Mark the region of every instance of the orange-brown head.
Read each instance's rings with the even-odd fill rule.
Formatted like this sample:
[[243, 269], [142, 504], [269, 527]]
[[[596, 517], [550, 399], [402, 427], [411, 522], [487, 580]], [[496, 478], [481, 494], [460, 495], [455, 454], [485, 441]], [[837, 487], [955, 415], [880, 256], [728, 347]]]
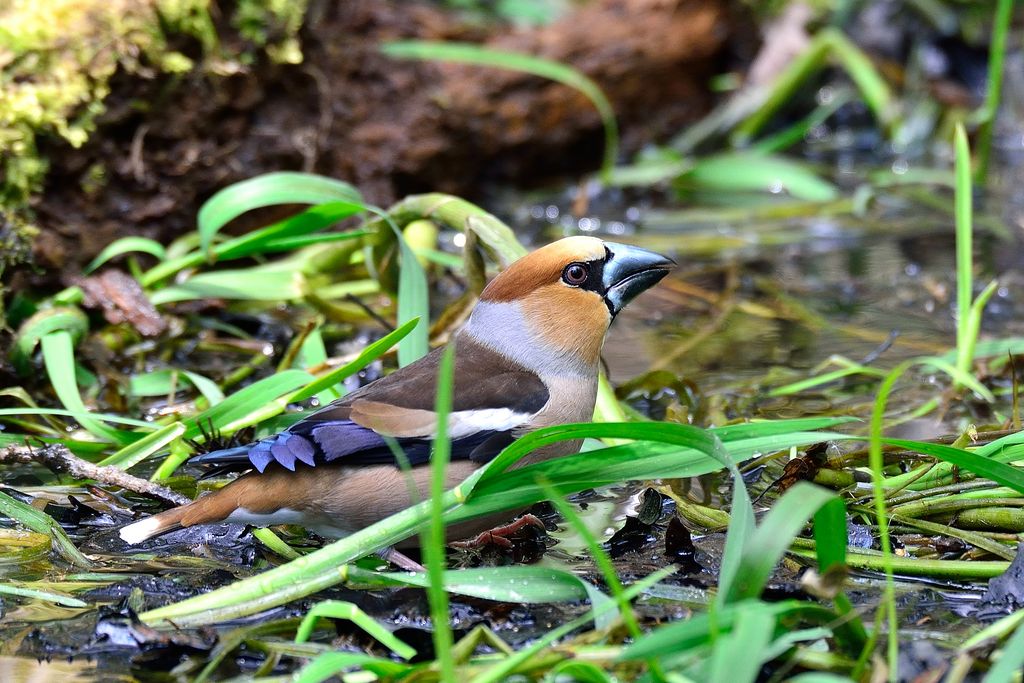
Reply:
[[467, 330], [480, 340], [528, 363], [528, 367], [556, 372], [560, 363], [573, 367], [596, 368], [607, 329], [615, 315], [633, 298], [662, 279], [674, 265], [673, 261], [661, 255], [632, 246], [608, 242], [592, 237], [577, 236], [563, 239], [535, 251], [514, 263], [485, 288]]

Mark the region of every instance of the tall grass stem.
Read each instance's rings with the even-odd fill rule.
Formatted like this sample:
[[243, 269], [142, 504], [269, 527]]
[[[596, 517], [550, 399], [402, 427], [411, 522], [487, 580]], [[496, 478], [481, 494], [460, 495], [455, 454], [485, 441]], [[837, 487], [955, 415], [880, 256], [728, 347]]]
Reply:
[[957, 301], [957, 369], [964, 373], [970, 373], [973, 359], [973, 345], [969, 341], [969, 326], [973, 281], [972, 265], [973, 225], [972, 219], [973, 205], [970, 154], [966, 133], [963, 125], [958, 123], [954, 135], [955, 161], [955, 225], [956, 247]]
[[1014, 0], [997, 0], [990, 44], [986, 93], [983, 109], [983, 119], [978, 131], [977, 144], [978, 161], [974, 177], [980, 185], [986, 184], [991, 151], [994, 127], [1000, 104], [1007, 39], [1011, 23]]
[[446, 472], [450, 457], [450, 442], [448, 434], [448, 417], [452, 409], [454, 380], [453, 376], [455, 344], [451, 343], [443, 353], [440, 365], [436, 401], [437, 427], [431, 460], [430, 525], [421, 536], [429, 579], [428, 594], [433, 625], [433, 641], [440, 672], [440, 680], [446, 683], [455, 682], [455, 665], [452, 652], [454, 642], [449, 620], [449, 602], [444, 583], [446, 565], [444, 513], [447, 507], [444, 500]]

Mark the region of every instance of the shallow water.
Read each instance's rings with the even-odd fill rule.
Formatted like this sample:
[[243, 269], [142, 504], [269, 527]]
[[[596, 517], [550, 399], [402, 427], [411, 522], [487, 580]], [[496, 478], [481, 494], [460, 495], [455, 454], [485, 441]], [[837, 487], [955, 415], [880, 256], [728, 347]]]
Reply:
[[[704, 426], [739, 417], [789, 417], [829, 414], [868, 414], [876, 382], [843, 380], [793, 397], [770, 395], [770, 390], [809, 376], [836, 354], [884, 369], [912, 356], [942, 353], [955, 345], [954, 264], [951, 217], [898, 196], [862, 217], [816, 217], [739, 223], [705, 213], [698, 217], [669, 215], [658, 198], [611, 193], [594, 199], [592, 215], [564, 219], [568, 194], [518, 203], [495, 202], [521, 233], [543, 242], [575, 229], [676, 254], [680, 267], [664, 285], [642, 296], [621, 314], [610, 332], [604, 356], [611, 377], [618, 385], [657, 368], [683, 380], [667, 387], [655, 380], [626, 397], [636, 409], [658, 415], [673, 410]], [[114, 680], [127, 675], [154, 679], [179, 663], [208, 654], [214, 634], [192, 630], [177, 641], [133, 628], [131, 613], [205, 591], [278, 562], [237, 526], [180, 532], [128, 557], [112, 529], [126, 520], [132, 500], [97, 496], [82, 487], [69, 487], [52, 499], [66, 509], [68, 492], [99, 514], [93, 520], [68, 523], [74, 539], [85, 552], [98, 554], [97, 574], [76, 579], [96, 584], [81, 597], [106, 606], [100, 612], [36, 603], [9, 603], [0, 623], [0, 680]], [[1024, 336], [1024, 277], [1021, 273], [1021, 205], [991, 197], [984, 205], [1006, 234], [981, 233], [976, 239], [976, 292], [993, 276], [1001, 285], [985, 314], [984, 335], [994, 337]], [[975, 601], [980, 589], [907, 578], [900, 581], [901, 609], [912, 639], [947, 640], [973, 626], [953, 612], [957, 603]], [[661, 587], [641, 600], [640, 613], [655, 618], [677, 618], [707, 602], [721, 555], [721, 534], [695, 535], [693, 552], [675, 584]], [[512, 643], [523, 642], [582, 612], [579, 605], [513, 606], [459, 599], [452, 606], [459, 633], [484, 622]], [[416, 646], [429, 647], [427, 608], [421, 591], [368, 591], [337, 590], [329, 595], [355, 602]], [[630, 484], [573, 498], [585, 522], [602, 541], [610, 540], [636, 512], [644, 485]], [[653, 526], [642, 528], [615, 562], [623, 577], [642, 576], [667, 563], [665, 530], [673, 511], [670, 502]], [[573, 569], [599, 581], [583, 543], [547, 512], [551, 538], [540, 562]], [[988, 415], [955, 408], [901, 426], [902, 434], [928, 437], [954, 432]], [[56, 591], [76, 570], [47, 563], [1, 567], [4, 578], [48, 583]], [[919, 372], [895, 396], [896, 405], [912, 409], [946, 389], [947, 380]], [[3, 471], [4, 480], [25, 492], [53, 479], [46, 472], [23, 469]], [[858, 604], [871, 608], [880, 589], [876, 577], [861, 573], [851, 585]], [[796, 591], [797, 564], [785, 563], [770, 587], [781, 596]], [[243, 649], [234, 656], [234, 671], [252, 672], [261, 659]], [[716, 477], [703, 478], [695, 488], [719, 500], [728, 494]], [[309, 600], [261, 616], [265, 619], [302, 615]], [[347, 630], [342, 636], [347, 647], [365, 647], [367, 639]]]

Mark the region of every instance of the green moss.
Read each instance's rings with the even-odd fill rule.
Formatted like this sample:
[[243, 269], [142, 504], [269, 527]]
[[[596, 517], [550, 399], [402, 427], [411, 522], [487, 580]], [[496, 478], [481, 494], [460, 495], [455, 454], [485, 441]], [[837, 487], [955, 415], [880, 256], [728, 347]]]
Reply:
[[[47, 161], [39, 156], [37, 142], [43, 136], [58, 136], [75, 147], [85, 144], [105, 106], [112, 76], [121, 70], [145, 78], [161, 73], [180, 73], [197, 67], [188, 57], [169, 48], [169, 37], [185, 34], [197, 38], [217, 73], [232, 62], [243, 63], [254, 55], [224, 54], [212, 20], [212, 0], [9, 0], [0, 7], [0, 207], [23, 208], [31, 195], [40, 188], [47, 169]], [[302, 59], [296, 38], [307, 3], [284, 0], [241, 0], [231, 22], [254, 49], [265, 49], [272, 58], [293, 63]]]
[[233, 24], [242, 36], [257, 45], [265, 47], [270, 57], [278, 63], [301, 63], [302, 55], [297, 35], [307, 8], [307, 0], [240, 0], [234, 17]]
[[31, 254], [31, 240], [38, 232], [37, 228], [27, 223], [23, 218], [16, 215], [0, 211], [0, 274], [2, 274], [6, 267], [28, 262]]

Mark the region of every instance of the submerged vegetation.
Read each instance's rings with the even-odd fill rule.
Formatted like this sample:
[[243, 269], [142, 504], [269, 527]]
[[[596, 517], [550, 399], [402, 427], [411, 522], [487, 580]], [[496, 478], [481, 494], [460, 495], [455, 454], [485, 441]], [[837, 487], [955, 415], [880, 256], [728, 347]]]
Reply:
[[[651, 371], [618, 387], [603, 381], [594, 423], [550, 427], [522, 437], [453, 491], [441, 491], [447, 443], [436, 447], [432, 498], [334, 543], [323, 544], [301, 529], [187, 529], [135, 549], [116, 540], [119, 525], [219, 485], [188, 466], [190, 455], [268, 435], [396, 365], [406, 365], [451, 337], [492, 273], [527, 253], [516, 230], [470, 201], [442, 193], [414, 195], [380, 208], [349, 183], [308, 173], [272, 172], [223, 188], [202, 204], [194, 229], [166, 244], [137, 234], [112, 242], [62, 291], [17, 291], [5, 298], [12, 385], [0, 391], [0, 518], [3, 657], [97, 656], [102, 669], [162, 680], [504, 680], [805, 681], [938, 679], [1012, 681], [1024, 665], [1024, 618], [1017, 549], [1024, 527], [1024, 449], [1017, 370], [1024, 343], [1011, 322], [1021, 282], [976, 284], [979, 251], [1015, 244], [1000, 221], [976, 211], [972, 200], [985, 189], [1000, 80], [990, 72], [987, 98], [973, 114], [952, 108], [923, 128], [911, 110], [917, 94], [897, 92], [861, 48], [834, 26], [820, 30], [774, 82], [737, 93], [675, 140], [616, 168], [618, 133], [609, 104], [594, 83], [568, 66], [461, 45], [401, 41], [382, 48], [392, 57], [451, 60], [527, 71], [579, 89], [601, 112], [607, 146], [599, 190], [578, 189], [571, 228], [594, 231], [609, 196], [640, 196], [654, 208], [604, 222], [609, 233], [638, 229], [630, 240], [680, 254], [692, 264], [647, 311], [660, 341], [648, 360], [637, 346], [621, 352]], [[911, 251], [920, 232], [930, 254], [946, 249], [948, 272], [910, 279], [913, 301], [878, 328], [859, 323], [849, 292], [816, 301], [805, 283], [782, 285], [763, 275], [757, 259], [785, 263], [806, 242], [807, 278], [823, 283], [830, 253], [843, 253], [854, 288], [862, 254], [822, 244], [867, 234]], [[817, 138], [813, 131], [862, 99], [874, 139], [890, 141], [897, 156], [926, 139], [952, 150], [953, 172], [938, 162], [906, 169], [886, 155], [851, 183], [783, 152]], [[521, 538], [513, 550], [445, 551], [443, 525], [530, 504], [548, 522], [549, 538]], [[419, 532], [427, 573], [391, 572], [373, 553]], [[7, 173], [8, 197], [26, 197], [39, 175], [29, 126]], [[53, 100], [44, 110], [51, 129], [66, 137], [85, 134], [96, 111]], [[827, 63], [846, 73], [809, 112], [781, 115]], [[588, 440], [578, 456], [509, 469], [534, 448], [569, 438]], [[999, 0], [990, 67], [1001, 70], [1013, 3]], [[77, 102], [99, 102], [114, 61], [101, 76], [57, 88]], [[559, 199], [535, 203], [535, 226], [565, 230]], [[922, 333], [913, 326], [924, 289], [934, 311], [952, 311]], [[799, 355], [818, 334], [847, 343], [819, 358]], [[450, 368], [443, 364], [437, 404], [442, 426], [451, 404]], [[239, 3], [237, 14], [258, 27], [270, 5]], [[902, 227], [899, 216], [923, 211], [942, 228]], [[541, 563], [515, 563], [533, 542]], [[904, 271], [881, 285], [898, 291], [906, 282]], [[210, 19], [202, 3], [179, 17]], [[983, 335], [988, 306], [1001, 324]], [[49, 26], [16, 37], [55, 38]], [[976, 131], [977, 159], [972, 163], [968, 131]]]

